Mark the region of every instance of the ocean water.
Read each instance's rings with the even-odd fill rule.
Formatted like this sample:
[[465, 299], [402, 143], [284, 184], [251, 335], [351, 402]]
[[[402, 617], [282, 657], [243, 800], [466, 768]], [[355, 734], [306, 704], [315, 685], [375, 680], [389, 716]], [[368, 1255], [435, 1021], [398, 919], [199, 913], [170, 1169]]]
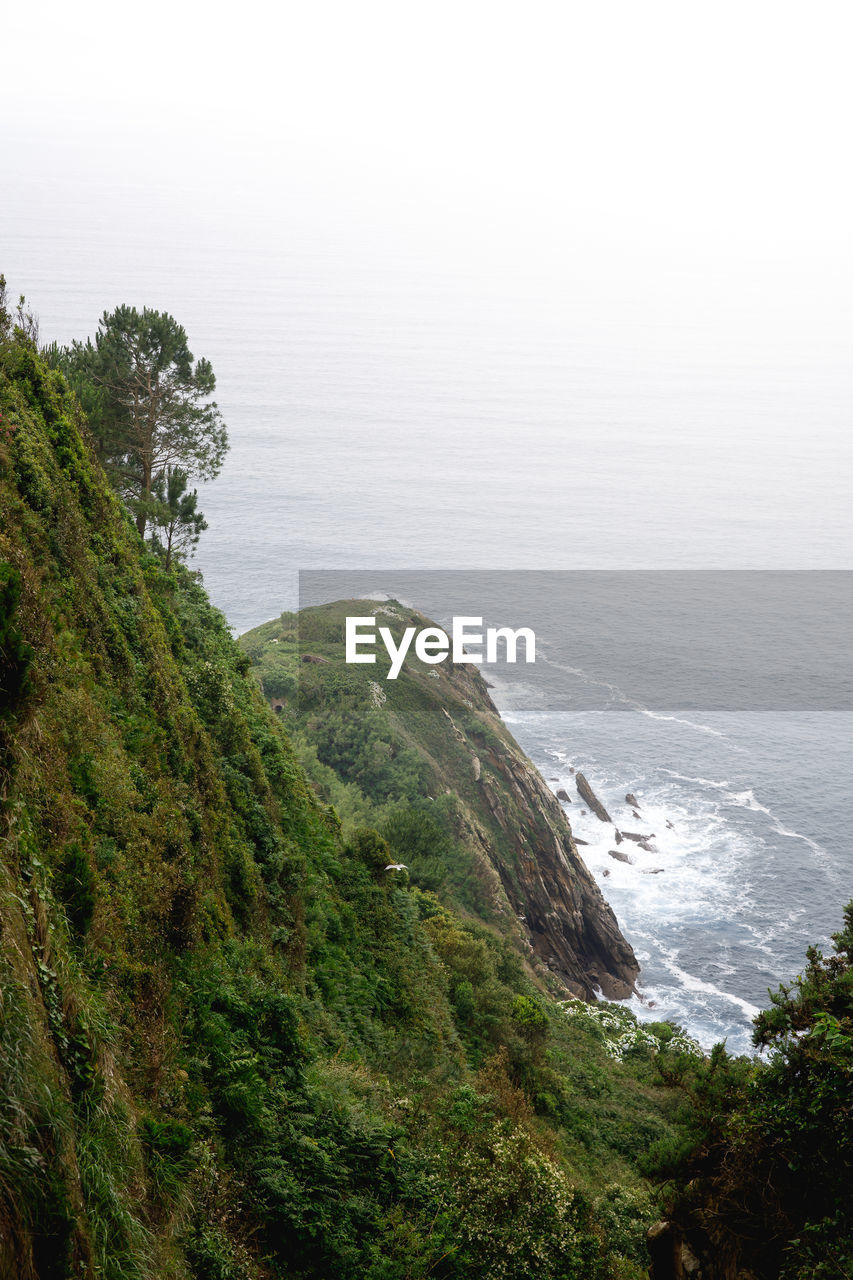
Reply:
[[[209, 525], [196, 560], [211, 594], [238, 633], [296, 605], [300, 570], [373, 570], [370, 589], [396, 594], [398, 570], [508, 570], [596, 570], [839, 570], [851, 564], [853, 318], [843, 277], [783, 274], [757, 261], [704, 265], [594, 258], [581, 245], [558, 261], [543, 261], [529, 236], [489, 259], [420, 238], [366, 233], [343, 220], [295, 221], [285, 208], [240, 207], [226, 188], [216, 203], [163, 189], [81, 182], [42, 163], [6, 190], [0, 220], [0, 268], [40, 313], [43, 340], [91, 335], [101, 312], [124, 301], [170, 310], [187, 326], [193, 349], [212, 360], [233, 447], [220, 478], [202, 491]], [[565, 604], [543, 620], [542, 658], [531, 671], [493, 672], [496, 699], [515, 735], [553, 785], [572, 795], [569, 815], [587, 861], [643, 964], [641, 1016], [675, 1017], [702, 1040], [748, 1049], [750, 1018], [771, 987], [801, 969], [808, 942], [826, 943], [852, 893], [850, 700], [813, 683], [841, 644], [825, 609], [819, 629], [829, 635], [808, 679], [806, 659], [780, 674], [768, 695], [759, 658], [740, 669], [737, 632], [720, 642], [741, 687], [702, 688], [691, 702], [684, 666], [674, 689], [648, 678], [649, 619], [619, 607], [618, 595], [598, 607]], [[654, 854], [623, 842], [633, 864], [612, 859], [613, 831], [580, 810], [570, 770], [582, 768], [620, 827], [654, 834]], [[790, 588], [777, 612], [813, 640], [813, 601]], [[408, 597], [435, 615], [472, 611], [449, 588]], [[511, 606], [493, 599], [485, 611], [516, 626], [526, 624], [524, 591]], [[630, 639], [641, 663], [610, 644], [614, 636]], [[639, 821], [624, 805], [629, 790], [641, 801]]]

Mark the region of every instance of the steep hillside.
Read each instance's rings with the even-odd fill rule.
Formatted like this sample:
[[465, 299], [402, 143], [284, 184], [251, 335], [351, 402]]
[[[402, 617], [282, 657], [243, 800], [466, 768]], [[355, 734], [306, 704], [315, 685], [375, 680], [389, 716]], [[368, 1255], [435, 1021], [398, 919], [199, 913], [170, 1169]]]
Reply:
[[[344, 618], [376, 614], [398, 641], [405, 626], [428, 627], [436, 624], [396, 602], [344, 601], [283, 616], [243, 637], [240, 644], [257, 665], [267, 699], [316, 747], [316, 758], [344, 783], [358, 788], [371, 806], [392, 818], [416, 806], [448, 835], [445, 872], [451, 901], [497, 923], [507, 935], [517, 937], [540, 973], [557, 976], [568, 992], [591, 1000], [597, 990], [616, 1000], [630, 995], [638, 970], [633, 952], [620, 933], [615, 918], [580, 857], [560, 805], [501, 720], [477, 667], [447, 662], [428, 666], [410, 654], [396, 680], [385, 679], [390, 662], [381, 646], [376, 664], [344, 664]], [[414, 879], [431, 874], [403, 840], [399, 853], [411, 862]], [[322, 771], [312, 771], [322, 784]]]
[[[370, 805], [356, 784], [337, 783], [347, 828], [308, 782], [281, 721], [267, 706], [254, 673], [196, 579], [146, 550], [93, 458], [78, 404], [24, 336], [0, 327], [0, 1276], [24, 1280], [76, 1277], [247, 1280], [264, 1277], [441, 1278], [641, 1276], [654, 1206], [638, 1166], [652, 1142], [678, 1139], [674, 1099], [656, 1066], [683, 1048], [665, 1024], [641, 1035], [629, 1017], [615, 1025], [550, 997], [547, 984], [630, 981], [635, 969], [608, 912], [579, 874], [567, 828], [499, 723], [477, 681], [449, 690], [439, 743], [434, 702], [413, 682], [409, 744], [394, 764], [457, 790], [402, 813], [391, 788], [373, 816], [388, 822], [389, 844], [371, 828]], [[346, 720], [346, 739], [387, 781], [387, 755], [368, 715]], [[452, 811], [471, 828], [455, 859], [440, 857]], [[384, 872], [392, 847], [413, 849], [413, 880]], [[530, 910], [530, 953], [514, 918]]]

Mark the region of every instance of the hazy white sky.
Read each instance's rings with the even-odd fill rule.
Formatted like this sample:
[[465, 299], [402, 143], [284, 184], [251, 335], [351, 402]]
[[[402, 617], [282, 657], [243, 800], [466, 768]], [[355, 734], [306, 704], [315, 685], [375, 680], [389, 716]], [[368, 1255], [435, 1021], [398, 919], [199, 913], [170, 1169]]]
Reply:
[[[0, 31], [5, 98], [0, 134], [0, 269], [34, 301], [47, 340], [91, 334], [101, 312], [125, 300], [171, 310], [188, 326], [194, 349], [213, 360], [234, 443], [224, 475], [203, 499], [211, 525], [201, 555], [213, 596], [246, 625], [267, 615], [271, 565], [337, 563], [342, 547], [374, 550], [377, 564], [399, 543], [396, 529], [379, 531], [362, 498], [381, 470], [386, 488], [407, 496], [400, 518], [413, 531], [408, 563], [451, 563], [460, 545], [480, 547], [483, 561], [534, 565], [839, 565], [849, 557], [853, 318], [852, 5], [775, 0], [434, 3], [319, 0], [222, 6], [166, 0], [128, 7], [111, 0], [7, 6]], [[548, 518], [526, 523], [501, 559], [491, 546], [493, 514], [525, 506], [533, 490]], [[489, 477], [472, 503], [468, 478], [486, 467]], [[431, 437], [431, 467], [425, 471], [416, 440]], [[270, 473], [288, 478], [269, 492]]]
[[776, 261], [806, 258], [849, 270], [853, 189], [849, 147], [853, 92], [849, 66], [853, 13], [849, 3], [720, 2], [500, 3], [378, 3], [374, 0], [216, 6], [172, 0], [127, 7], [110, 0], [46, 0], [37, 6], [9, 6], [3, 20], [4, 130], [8, 146], [76, 158], [83, 172], [102, 168], [117, 181], [167, 183], [177, 174], [228, 201], [272, 192], [293, 217], [362, 220], [400, 235], [446, 237], [490, 252], [533, 239], [558, 265], [562, 251], [576, 258], [580, 241], [634, 257], [639, 247], [705, 263], [734, 255]]

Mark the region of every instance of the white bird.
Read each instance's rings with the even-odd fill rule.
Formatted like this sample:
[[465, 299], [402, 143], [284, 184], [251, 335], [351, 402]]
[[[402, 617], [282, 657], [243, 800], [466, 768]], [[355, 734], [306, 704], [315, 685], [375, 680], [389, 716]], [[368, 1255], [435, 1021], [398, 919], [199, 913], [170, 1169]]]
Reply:
[[393, 864], [389, 864], [385, 867], [385, 871], [391, 871], [408, 870], [407, 866], [404, 864], [395, 863]]

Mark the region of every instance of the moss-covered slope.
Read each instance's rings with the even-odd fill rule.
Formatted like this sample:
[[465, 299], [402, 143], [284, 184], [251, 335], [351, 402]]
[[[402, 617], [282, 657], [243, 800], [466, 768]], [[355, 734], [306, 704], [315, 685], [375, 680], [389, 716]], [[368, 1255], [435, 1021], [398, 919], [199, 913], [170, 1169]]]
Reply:
[[[474, 782], [468, 733], [489, 726], [478, 756], [507, 822], [501, 878], [469, 849], [471, 875], [432, 887], [385, 874], [390, 845], [365, 827], [373, 809], [358, 786], [339, 783], [348, 835], [325, 798], [318, 800], [250, 665], [195, 579], [147, 553], [93, 458], [77, 402], [24, 337], [3, 331], [0, 342], [0, 1276], [24, 1280], [70, 1277], [226, 1279], [272, 1277], [568, 1277], [642, 1274], [650, 1195], [637, 1167], [651, 1141], [676, 1137], [672, 1100], [654, 1067], [672, 1034], [665, 1026], [615, 1060], [607, 1029], [591, 1018], [567, 1017], [499, 922], [516, 909], [521, 857], [512, 828], [518, 812], [509, 777], [490, 761], [508, 746], [484, 699], [450, 713], [466, 739], [430, 745], [434, 708], [412, 702], [406, 770], [459, 755]], [[388, 827], [398, 845], [445, 838], [446, 823], [418, 808]], [[468, 797], [462, 807], [491, 847], [501, 822]], [[360, 716], [347, 727], [353, 743], [363, 735], [382, 773], [380, 740]], [[381, 818], [399, 808], [389, 792]]]

